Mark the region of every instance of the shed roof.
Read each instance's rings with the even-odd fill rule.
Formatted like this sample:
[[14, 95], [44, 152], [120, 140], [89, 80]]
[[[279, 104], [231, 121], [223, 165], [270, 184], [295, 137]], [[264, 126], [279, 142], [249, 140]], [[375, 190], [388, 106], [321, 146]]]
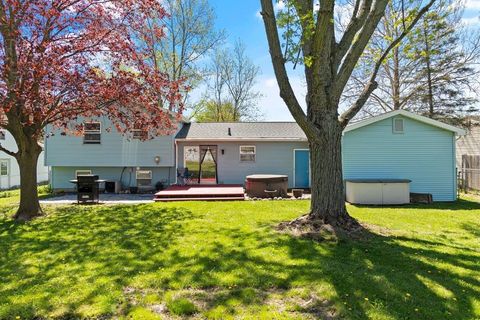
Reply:
[[344, 132], [352, 131], [362, 127], [367, 126], [373, 123], [387, 119], [392, 117], [401, 115], [414, 120], [428, 124], [432, 126], [440, 128], [449, 131], [453, 132], [460, 136], [466, 134], [465, 130], [442, 122], [423, 116], [404, 110], [397, 110], [389, 112], [353, 123], [349, 125], [345, 128]]
[[[243, 140], [265, 140], [276, 141], [288, 140], [307, 141], [306, 136], [296, 122], [231, 122], [209, 123], [185, 123], [176, 136], [178, 140]], [[465, 130], [441, 122], [403, 110], [397, 110], [350, 124], [345, 128], [344, 132], [349, 132], [382, 120], [399, 115], [404, 116], [446, 130], [454, 132], [458, 135], [465, 135]]]

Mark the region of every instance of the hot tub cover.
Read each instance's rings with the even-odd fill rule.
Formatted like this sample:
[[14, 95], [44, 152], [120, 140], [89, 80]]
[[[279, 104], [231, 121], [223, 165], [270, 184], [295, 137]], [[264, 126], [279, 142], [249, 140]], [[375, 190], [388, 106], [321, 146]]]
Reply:
[[408, 183], [412, 182], [411, 180], [407, 179], [347, 179], [344, 181], [355, 183]]
[[246, 176], [246, 180], [251, 181], [284, 181], [288, 180], [288, 176], [286, 175], [282, 175], [264, 174], [256, 174], [252, 175]]

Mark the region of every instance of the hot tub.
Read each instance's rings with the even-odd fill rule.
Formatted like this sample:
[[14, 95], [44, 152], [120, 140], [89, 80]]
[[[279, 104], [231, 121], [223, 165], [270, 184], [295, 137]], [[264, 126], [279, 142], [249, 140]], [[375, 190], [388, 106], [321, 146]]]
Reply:
[[353, 204], [388, 205], [393, 205], [406, 204], [410, 203], [410, 192], [409, 185], [412, 180], [404, 179], [351, 179], [346, 181], [346, 201]]
[[246, 194], [251, 197], [265, 198], [274, 196], [275, 197], [283, 197], [287, 196], [288, 180], [288, 175], [278, 175], [256, 174], [247, 176], [245, 182], [246, 190]]

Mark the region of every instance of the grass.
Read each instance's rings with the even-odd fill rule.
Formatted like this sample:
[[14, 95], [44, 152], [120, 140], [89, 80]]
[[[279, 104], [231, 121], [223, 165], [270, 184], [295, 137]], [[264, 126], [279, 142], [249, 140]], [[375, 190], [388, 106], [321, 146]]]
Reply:
[[[215, 178], [216, 176], [216, 166], [214, 162], [212, 161], [205, 161], [202, 165], [202, 178]], [[198, 161], [195, 161], [187, 160], [185, 164], [193, 178], [197, 178], [198, 179], [199, 174], [200, 166]]]
[[[19, 201], [20, 190], [18, 189], [12, 189], [14, 190], [10, 190], [0, 191], [0, 214], [5, 212], [10, 209], [11, 209], [17, 205]], [[38, 192], [40, 199], [45, 198], [51, 196], [50, 189], [48, 185], [43, 185], [38, 187]]]
[[480, 204], [465, 198], [455, 203], [385, 208], [349, 206], [352, 215], [371, 226], [371, 236], [365, 240], [316, 243], [275, 232], [274, 228], [279, 222], [292, 219], [306, 212], [310, 204], [306, 201], [221, 202], [215, 203], [195, 202], [125, 206], [46, 206], [47, 216], [28, 223], [15, 223], [4, 214], [0, 219], [0, 319], [58, 318], [63, 319], [102, 318], [129, 319], [194, 318], [205, 319], [316, 319], [320, 318], [361, 319], [480, 319]]

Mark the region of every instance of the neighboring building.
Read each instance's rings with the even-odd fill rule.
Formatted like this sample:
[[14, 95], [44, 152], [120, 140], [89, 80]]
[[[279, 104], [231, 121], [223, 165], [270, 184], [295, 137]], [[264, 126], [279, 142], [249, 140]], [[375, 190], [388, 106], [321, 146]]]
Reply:
[[456, 159], [458, 172], [460, 176], [461, 186], [464, 191], [469, 190], [480, 190], [480, 124], [477, 119], [474, 119], [466, 134], [458, 138], [456, 143], [457, 151], [457, 155]]
[[457, 166], [460, 170], [462, 167], [462, 156], [466, 155], [467, 156], [476, 156], [480, 157], [480, 123], [476, 123], [476, 124], [469, 128], [465, 135], [458, 138], [456, 146], [457, 146]]
[[[1, 151], [0, 152], [0, 190], [9, 189], [20, 185], [20, 173], [18, 164], [15, 158]], [[15, 152], [19, 149], [18, 148], [13, 136], [6, 130], [0, 130], [0, 144], [8, 150]], [[44, 152], [42, 152], [39, 157], [37, 167], [37, 180], [39, 183], [48, 181], [48, 167], [44, 163]]]
[[[244, 184], [245, 176], [252, 174], [283, 174], [289, 177], [289, 187], [306, 188], [310, 186], [310, 171], [308, 142], [303, 132], [294, 122], [220, 123], [180, 123], [178, 132], [174, 135], [156, 138], [150, 141], [141, 141], [103, 130], [103, 121], [89, 125], [89, 131], [82, 137], [55, 135], [46, 140], [46, 164], [52, 167], [51, 184], [54, 189], [72, 190], [71, 180], [80, 172], [97, 174], [103, 179], [120, 181], [124, 188], [135, 186], [154, 186], [158, 180], [166, 185], [176, 183], [177, 170], [182, 172], [186, 166], [192, 175], [190, 183]], [[362, 178], [411, 179], [411, 192], [432, 193], [435, 201], [454, 201], [456, 196], [455, 141], [457, 135], [463, 135], [463, 130], [449, 125], [404, 111], [399, 110], [349, 125], [345, 130], [342, 144], [344, 175], [345, 179]]]

